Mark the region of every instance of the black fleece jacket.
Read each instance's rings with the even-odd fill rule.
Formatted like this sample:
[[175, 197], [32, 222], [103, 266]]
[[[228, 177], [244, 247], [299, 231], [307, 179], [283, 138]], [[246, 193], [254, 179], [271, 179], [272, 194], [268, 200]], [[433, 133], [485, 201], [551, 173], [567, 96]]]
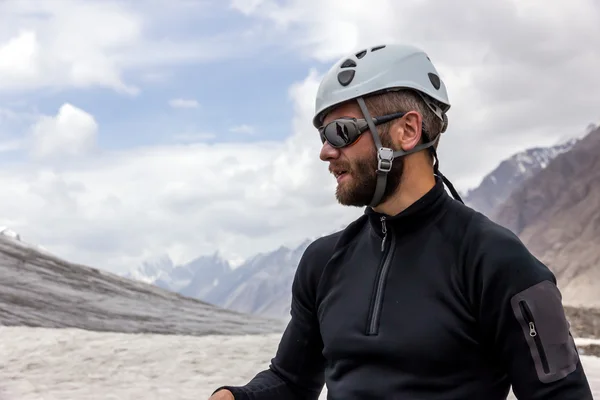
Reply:
[[270, 366], [242, 387], [224, 386], [232, 391], [236, 400], [317, 399], [325, 383], [329, 399], [494, 400], [506, 399], [510, 385], [519, 400], [589, 400], [592, 395], [571, 334], [554, 276], [548, 268], [532, 255], [514, 234], [447, 195], [439, 178], [433, 190], [395, 218], [381, 215], [369, 209], [343, 231], [316, 240], [306, 250], [297, 269], [292, 289], [291, 319]]

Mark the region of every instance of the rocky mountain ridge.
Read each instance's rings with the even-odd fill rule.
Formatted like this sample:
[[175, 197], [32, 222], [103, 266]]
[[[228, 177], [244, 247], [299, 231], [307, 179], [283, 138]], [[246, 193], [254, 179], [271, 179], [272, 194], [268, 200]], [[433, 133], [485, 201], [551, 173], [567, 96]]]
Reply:
[[501, 205], [515, 189], [516, 189], [525, 181], [545, 169], [554, 158], [563, 153], [570, 151], [580, 139], [572, 139], [564, 143], [550, 147], [536, 147], [520, 152], [501, 162], [493, 171], [486, 175], [477, 187], [464, 193], [462, 197], [466, 204], [486, 215], [491, 215], [497, 207]]
[[576, 144], [571, 150], [556, 157], [548, 166], [511, 193], [507, 200], [494, 213], [492, 218], [518, 235], [532, 252], [552, 269], [557, 277], [566, 304], [600, 307], [600, 128], [597, 128]]

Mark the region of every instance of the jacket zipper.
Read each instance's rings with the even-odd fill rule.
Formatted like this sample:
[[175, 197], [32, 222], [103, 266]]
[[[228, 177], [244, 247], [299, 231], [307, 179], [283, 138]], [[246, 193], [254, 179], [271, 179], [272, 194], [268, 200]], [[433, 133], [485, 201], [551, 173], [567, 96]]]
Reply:
[[380, 217], [380, 218], [382, 225], [382, 232], [384, 235], [381, 245], [381, 249], [382, 253], [385, 249], [385, 245], [387, 236], [387, 234], [386, 217], [384, 216]]
[[382, 224], [382, 231], [384, 235], [381, 245], [381, 252], [383, 253], [382, 260], [378, 273], [372, 307], [370, 311], [367, 333], [369, 335], [376, 335], [378, 331], [380, 315], [383, 298], [383, 290], [386, 279], [391, 261], [395, 239], [393, 235], [391, 235], [391, 244], [386, 248], [386, 244], [388, 241], [388, 233], [386, 223], [386, 217], [382, 216], [380, 219]]
[[549, 373], [549, 367], [547, 357], [544, 349], [538, 332], [536, 328], [535, 321], [529, 308], [525, 301], [520, 301], [519, 304], [520, 308], [525, 320], [529, 327], [529, 335], [533, 338], [541, 360], [543, 368], [545, 373]]

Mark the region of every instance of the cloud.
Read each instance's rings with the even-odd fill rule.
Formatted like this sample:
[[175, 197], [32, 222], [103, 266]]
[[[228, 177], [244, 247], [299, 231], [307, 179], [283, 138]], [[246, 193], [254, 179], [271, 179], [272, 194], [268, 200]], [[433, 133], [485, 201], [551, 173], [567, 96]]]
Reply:
[[203, 18], [211, 18], [205, 2], [169, 1], [169, 8], [146, 3], [141, 8], [137, 2], [121, 2], [110, 0], [91, 0], [83, 2], [74, 0], [55, 1], [10, 1], [0, 2], [0, 92], [18, 92], [24, 90], [75, 88], [79, 89], [97, 87], [109, 89], [125, 95], [138, 95], [141, 90], [136, 79], [143, 81], [157, 77], [164, 77], [164, 67], [192, 62], [196, 63], [240, 55], [242, 51], [232, 49], [231, 43], [235, 32], [212, 32], [210, 36], [197, 32], [182, 36], [178, 30], [179, 26], [193, 17], [196, 24], [201, 24]]
[[443, 2], [430, 0], [402, 2], [392, 0], [372, 0], [367, 5], [359, 0], [294, 0], [283, 2], [271, 0], [235, 0], [231, 7], [255, 21], [265, 36], [311, 60], [329, 63], [347, 53], [367, 46], [396, 41], [411, 43], [425, 49], [446, 81], [453, 106], [449, 114], [450, 126], [439, 147], [443, 171], [460, 186], [472, 186], [503, 158], [514, 152], [533, 145], [549, 145], [566, 136], [584, 130], [588, 123], [599, 119], [600, 87], [600, 54], [596, 49], [600, 48], [600, 3], [594, 0], [554, 1], [533, 0], [525, 2], [500, 0]]
[[236, 133], [250, 135], [255, 133], [256, 131], [254, 127], [246, 124], [242, 124], [242, 125], [233, 126], [230, 130], [231, 132]]
[[16, 150], [20, 150], [23, 146], [23, 142], [21, 140], [13, 139], [12, 140], [8, 140], [0, 141], [0, 153], [11, 152]]
[[85, 111], [70, 104], [66, 103], [60, 107], [56, 116], [52, 117], [46, 116], [42, 116], [36, 124], [32, 127], [32, 144], [31, 153], [33, 157], [38, 159], [69, 156], [78, 156], [86, 154], [95, 147], [98, 128], [98, 124], [93, 116]]
[[169, 101], [169, 105], [173, 108], [197, 108], [199, 107], [199, 103], [194, 99], [187, 99], [177, 98]]
[[[139, 89], [124, 82], [118, 58], [120, 52], [136, 44], [141, 40], [142, 20], [135, 14], [110, 2], [104, 4], [65, 1], [67, 2], [8, 2], [0, 5], [0, 23], [5, 24], [4, 34], [0, 36], [0, 69], [0, 90], [32, 89], [50, 86], [54, 87], [71, 86], [80, 88], [94, 86], [108, 87], [123, 93], [136, 94]], [[11, 27], [22, 26], [16, 34]]]
[[[295, 244], [309, 236], [316, 236], [332, 230], [363, 211], [337, 206], [334, 195], [334, 180], [318, 157], [321, 144], [317, 133], [310, 125], [311, 102], [316, 92], [319, 75], [312, 70], [305, 80], [292, 85], [289, 92], [296, 116], [290, 126], [293, 133], [284, 141], [206, 144], [199, 141], [165, 146], [151, 146], [119, 151], [95, 151], [79, 161], [64, 165], [25, 163], [18, 167], [0, 170], [0, 185], [5, 189], [0, 201], [4, 224], [20, 233], [24, 240], [40, 244], [51, 251], [75, 261], [113, 270], [122, 270], [136, 266], [146, 258], [167, 252], [176, 260], [183, 261], [218, 250], [231, 259], [245, 258], [284, 244]], [[56, 117], [45, 117], [35, 127], [52, 143], [42, 147], [46, 153], [62, 148], [86, 150], [88, 141], [80, 138], [102, 134], [102, 125], [96, 125], [94, 117], [70, 105], [64, 105]]]

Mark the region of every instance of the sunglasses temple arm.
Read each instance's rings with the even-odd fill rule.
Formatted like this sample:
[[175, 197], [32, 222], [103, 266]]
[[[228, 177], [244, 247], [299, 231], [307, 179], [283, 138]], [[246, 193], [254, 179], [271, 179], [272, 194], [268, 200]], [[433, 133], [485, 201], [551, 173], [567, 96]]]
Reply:
[[371, 132], [376, 148], [379, 149], [383, 147], [375, 126], [377, 118], [371, 118], [366, 105], [363, 98], [359, 97], [357, 100], [363, 114]]
[[394, 113], [392, 114], [379, 117], [372, 117], [373, 122], [376, 126], [377, 125], [389, 122], [393, 120], [401, 117], [405, 115], [405, 113], [403, 112], [397, 112], [399, 113]]

